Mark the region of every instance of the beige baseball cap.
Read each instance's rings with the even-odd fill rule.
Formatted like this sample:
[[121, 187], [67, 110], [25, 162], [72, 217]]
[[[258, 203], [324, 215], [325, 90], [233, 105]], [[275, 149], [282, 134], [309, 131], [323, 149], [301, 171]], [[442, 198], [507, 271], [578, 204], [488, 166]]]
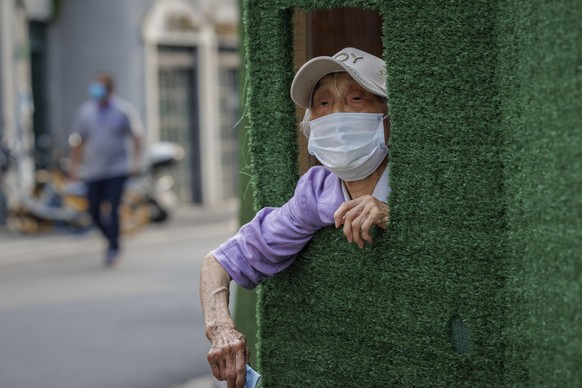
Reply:
[[345, 71], [349, 73], [351, 77], [363, 87], [372, 93], [385, 98], [387, 97], [386, 88], [386, 77], [385, 62], [381, 59], [368, 53], [358, 49], [349, 47], [341, 50], [333, 56], [322, 56], [314, 58], [305, 63], [298, 71], [293, 80], [290, 91], [292, 100], [298, 105], [307, 108], [309, 108], [312, 93], [318, 81], [328, 74], [332, 73]]

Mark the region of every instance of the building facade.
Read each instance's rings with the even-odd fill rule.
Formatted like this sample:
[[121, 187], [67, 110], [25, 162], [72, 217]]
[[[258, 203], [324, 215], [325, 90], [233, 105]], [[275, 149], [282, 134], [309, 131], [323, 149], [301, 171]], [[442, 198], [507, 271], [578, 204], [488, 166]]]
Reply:
[[145, 125], [145, 142], [149, 145], [162, 141], [176, 141], [186, 150], [185, 158], [173, 172], [180, 201], [209, 206], [218, 206], [237, 197], [237, 164], [238, 138], [235, 126], [240, 114], [239, 101], [238, 2], [234, 0], [209, 1], [205, 0], [5, 0], [0, 9], [2, 36], [0, 43], [2, 56], [0, 100], [2, 120], [1, 133], [5, 141], [15, 138], [30, 138], [25, 145], [34, 151], [34, 161], [23, 168], [30, 171], [28, 181], [33, 176], [34, 166], [43, 167], [68, 153], [67, 140], [77, 108], [86, 98], [87, 85], [98, 71], [112, 72], [116, 80], [116, 92], [135, 105]]

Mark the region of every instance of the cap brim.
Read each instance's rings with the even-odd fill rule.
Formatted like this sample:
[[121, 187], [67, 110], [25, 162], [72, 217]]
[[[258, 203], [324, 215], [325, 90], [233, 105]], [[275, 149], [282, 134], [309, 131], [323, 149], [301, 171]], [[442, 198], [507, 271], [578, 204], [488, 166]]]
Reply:
[[294, 78], [290, 90], [290, 94], [293, 101], [298, 105], [309, 109], [311, 95], [315, 86], [322, 78], [331, 73], [346, 71], [363, 87], [370, 92], [383, 97], [386, 97], [385, 91], [377, 87], [373, 87], [360, 82], [361, 77], [354, 69], [335, 59], [323, 56], [325, 57], [317, 57], [312, 59], [307, 62], [299, 69]]

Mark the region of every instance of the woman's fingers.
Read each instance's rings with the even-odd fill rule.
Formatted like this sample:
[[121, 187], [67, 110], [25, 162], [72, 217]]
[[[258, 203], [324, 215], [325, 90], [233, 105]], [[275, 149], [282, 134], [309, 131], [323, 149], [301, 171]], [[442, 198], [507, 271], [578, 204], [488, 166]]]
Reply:
[[345, 216], [346, 212], [350, 210], [355, 205], [354, 201], [349, 201], [345, 202], [338, 208], [334, 214], [335, 227], [337, 228], [343, 224], [344, 224], [345, 220]]
[[364, 248], [364, 241], [369, 243], [373, 242], [370, 231], [374, 225], [384, 228], [387, 228], [389, 210], [388, 205], [368, 195], [354, 200], [343, 203], [334, 214], [334, 219], [336, 228], [343, 224], [343, 232], [349, 242], [355, 242], [360, 248]]
[[246, 347], [245, 337], [241, 334], [235, 331], [228, 330], [217, 337], [217, 341], [213, 344], [211, 349], [208, 354], [208, 360], [214, 377], [221, 381], [227, 381], [227, 387], [238, 388], [244, 387], [245, 380], [248, 349]]
[[209, 360], [209, 365], [210, 363], [212, 373], [215, 378], [222, 381], [221, 369], [218, 363], [216, 362], [210, 362]]
[[245, 357], [237, 357], [236, 360], [235, 364], [236, 372], [236, 376], [235, 387], [244, 387], [246, 379], [246, 368], [247, 358], [245, 353]]

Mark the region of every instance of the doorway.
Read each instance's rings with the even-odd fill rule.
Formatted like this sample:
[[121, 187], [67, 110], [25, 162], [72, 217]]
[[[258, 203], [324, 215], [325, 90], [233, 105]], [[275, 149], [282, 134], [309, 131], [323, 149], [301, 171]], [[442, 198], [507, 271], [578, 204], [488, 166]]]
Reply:
[[202, 184], [200, 150], [200, 131], [197, 95], [198, 95], [198, 87], [197, 80], [198, 76], [197, 55], [196, 49], [191, 47], [169, 46], [158, 46], [158, 61], [160, 136], [160, 141], [176, 142], [184, 148], [185, 153], [183, 161], [174, 167], [173, 175], [175, 180], [175, 189], [179, 199], [184, 202], [202, 204]]

